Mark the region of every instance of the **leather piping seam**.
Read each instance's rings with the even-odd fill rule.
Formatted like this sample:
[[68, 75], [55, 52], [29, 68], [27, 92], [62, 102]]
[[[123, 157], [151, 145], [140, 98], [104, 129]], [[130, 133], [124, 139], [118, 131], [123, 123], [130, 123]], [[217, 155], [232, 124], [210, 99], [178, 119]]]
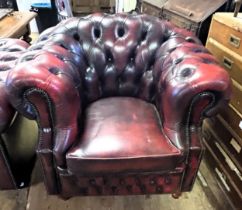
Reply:
[[[55, 136], [55, 132], [53, 129], [53, 125], [54, 119], [53, 115], [52, 102], [48, 94], [43, 90], [42, 89], [33, 87], [34, 88], [30, 88], [24, 92], [23, 96], [24, 100], [28, 102], [34, 111], [37, 117], [36, 116], [37, 125], [38, 123], [39, 137], [38, 148], [41, 148], [43, 140], [41, 137], [40, 133], [43, 131], [41, 131], [40, 114], [37, 108], [34, 104], [29, 101], [28, 96], [34, 92], [36, 92], [40, 94], [44, 97], [47, 102], [47, 104], [49, 111], [49, 116], [50, 116], [53, 136]], [[43, 170], [43, 174], [45, 182], [46, 184], [47, 182], [47, 176], [44, 169], [45, 169], [42, 158], [39, 158], [41, 163], [41, 166]], [[58, 175], [55, 169], [55, 178], [54, 176], [56, 182], [57, 192], [60, 192], [60, 188], [58, 180]], [[53, 151], [52, 153], [52, 160], [55, 164], [55, 160], [53, 156]]]
[[185, 148], [184, 152], [185, 156], [185, 163], [187, 166], [183, 173], [180, 189], [182, 192], [182, 186], [184, 182], [184, 178], [188, 168], [189, 158], [190, 151], [188, 147], [189, 147], [190, 143], [190, 129], [191, 117], [195, 103], [200, 100], [200, 98], [204, 97], [205, 96], [209, 96], [213, 99], [212, 100], [206, 107], [202, 112], [200, 116], [199, 122], [201, 123], [205, 112], [213, 107], [215, 103], [215, 96], [213, 92], [209, 91], [204, 91], [194, 96], [189, 107], [189, 108], [186, 120], [185, 129]]

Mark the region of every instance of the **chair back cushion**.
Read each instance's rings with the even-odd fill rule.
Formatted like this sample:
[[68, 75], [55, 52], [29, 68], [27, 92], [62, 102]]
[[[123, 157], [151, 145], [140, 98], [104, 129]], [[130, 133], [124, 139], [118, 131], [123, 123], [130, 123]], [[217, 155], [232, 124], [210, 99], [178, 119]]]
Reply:
[[156, 85], [162, 70], [162, 65], [165, 57], [180, 44], [186, 42], [200, 42], [188, 32], [174, 27], [167, 22], [151, 16], [144, 15], [114, 14], [116, 15], [99, 14], [95, 14], [85, 17], [76, 19], [74, 18], [69, 19], [53, 28], [48, 30], [40, 36], [37, 46], [32, 46], [32, 48], [37, 48], [51, 44], [57, 43], [61, 46], [68, 49], [77, 56], [79, 73], [82, 79], [83, 84], [82, 89], [85, 99], [88, 103], [103, 97], [114, 96], [131, 96], [140, 98], [150, 102], [154, 102], [157, 89]]

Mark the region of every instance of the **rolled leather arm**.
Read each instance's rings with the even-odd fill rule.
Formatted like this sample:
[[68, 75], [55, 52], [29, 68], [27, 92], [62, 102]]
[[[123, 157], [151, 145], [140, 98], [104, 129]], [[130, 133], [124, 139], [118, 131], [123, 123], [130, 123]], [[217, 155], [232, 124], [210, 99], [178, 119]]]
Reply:
[[[58, 166], [65, 166], [65, 153], [72, 144], [76, 137], [78, 129], [77, 118], [80, 115], [81, 105], [80, 95], [81, 91], [81, 77], [79, 69], [83, 64], [83, 60], [80, 43], [75, 38], [76, 29], [78, 22], [78, 18], [71, 18], [51, 28], [41, 34], [37, 42], [28, 48], [27, 52], [20, 57], [16, 66], [11, 72], [7, 79], [7, 87], [11, 102], [14, 106], [19, 111], [25, 116], [31, 118], [36, 118], [40, 127], [40, 133], [38, 149], [42, 150], [42, 153], [53, 151]], [[68, 22], [73, 23], [69, 27]], [[53, 139], [59, 140], [54, 142]], [[44, 143], [41, 139], [45, 139]]]
[[10, 126], [10, 124], [14, 116], [15, 112], [12, 106], [11, 106], [6, 92], [5, 85], [6, 78], [9, 73], [16, 63], [16, 61], [21, 55], [29, 46], [29, 44], [24, 41], [17, 39], [7, 38], [4, 38], [0, 39], [0, 131], [1, 133]]
[[[41, 49], [30, 50], [21, 57], [17, 66], [9, 73], [6, 84], [9, 97], [13, 106], [26, 117], [37, 118], [40, 131], [40, 150], [52, 151], [53, 150], [58, 167], [65, 165], [64, 156], [66, 150], [71, 146], [77, 135], [78, 131], [77, 116], [79, 115], [81, 106], [78, 88], [75, 84], [78, 77], [75, 73], [76, 72], [76, 68], [68, 59], [70, 52], [64, 48], [54, 43], [50, 45], [47, 44]], [[54, 136], [59, 142], [41, 142], [41, 136], [49, 133], [51, 133], [50, 141], [52, 141]]]
[[10, 104], [8, 100], [8, 99], [5, 88], [3, 83], [0, 83], [0, 133], [4, 132], [10, 125], [11, 122], [14, 116], [15, 111], [14, 110], [12, 106]]
[[223, 68], [219, 66], [214, 57], [200, 44], [186, 41], [174, 47], [171, 42], [169, 45], [171, 48], [167, 49], [170, 53], [165, 58], [163, 62], [163, 70], [159, 82], [160, 98], [160, 107], [163, 118], [163, 129], [165, 134], [174, 144], [180, 148], [188, 147], [189, 130], [200, 128], [203, 117], [210, 117], [217, 113], [219, 106], [224, 103], [228, 102], [230, 95], [230, 79], [228, 73]]
[[[11, 106], [5, 87], [5, 81], [8, 74], [15, 65], [16, 61], [19, 57], [29, 46], [26, 42], [16, 39], [2, 38], [0, 41], [0, 132], [1, 134], [7, 130], [10, 126], [15, 114], [15, 109]], [[17, 185], [16, 181], [9, 165], [10, 163], [8, 155], [6, 153], [6, 145], [2, 145], [3, 141], [0, 138], [0, 178], [1, 176], [0, 183], [0, 189], [16, 189]]]

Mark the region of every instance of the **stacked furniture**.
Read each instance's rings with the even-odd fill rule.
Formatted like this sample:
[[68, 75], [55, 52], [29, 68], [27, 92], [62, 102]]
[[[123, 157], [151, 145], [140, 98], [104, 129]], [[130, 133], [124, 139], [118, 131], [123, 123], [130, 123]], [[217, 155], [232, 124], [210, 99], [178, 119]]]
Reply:
[[204, 0], [199, 3], [199, 7], [197, 0], [173, 0], [165, 1], [167, 0], [157, 1], [153, 0], [148, 2], [143, 0], [143, 7], [142, 12], [151, 15], [167, 20], [171, 22], [177, 26], [193, 32], [201, 40], [203, 44], [205, 44], [207, 37], [212, 15], [215, 11], [225, 11], [228, 6], [228, 1], [224, 0], [213, 0], [215, 1], [208, 0]]
[[163, 6], [167, 0], [143, 0], [142, 3], [142, 13], [143, 13], [154, 16], [159, 17], [160, 17], [162, 13], [161, 12]]
[[26, 42], [16, 39], [9, 39], [5, 38], [0, 40], [0, 113], [0, 183], [0, 189], [14, 189], [28, 186], [30, 179], [31, 173], [35, 160], [35, 149], [38, 137], [37, 126], [35, 122], [27, 119], [18, 113], [16, 111], [11, 105], [7, 93], [5, 85], [6, 80], [9, 73], [14, 66], [17, 60], [29, 46]]
[[233, 92], [230, 104], [216, 117], [210, 120], [206, 120], [203, 132], [204, 136], [204, 140], [207, 150], [205, 157], [208, 161], [207, 162], [216, 177], [218, 182], [233, 206], [237, 209], [241, 208], [242, 198], [242, 120], [242, 44], [241, 42], [242, 38], [242, 14], [240, 13], [238, 17], [233, 17], [233, 13], [216, 13], [213, 17], [206, 46], [209, 50], [212, 53], [216, 56], [220, 63], [229, 73], [232, 79], [232, 86]]
[[72, 0], [72, 3], [73, 13], [80, 14], [78, 15], [88, 14], [96, 12], [105, 12], [109, 13], [111, 8], [111, 4], [110, 0]]

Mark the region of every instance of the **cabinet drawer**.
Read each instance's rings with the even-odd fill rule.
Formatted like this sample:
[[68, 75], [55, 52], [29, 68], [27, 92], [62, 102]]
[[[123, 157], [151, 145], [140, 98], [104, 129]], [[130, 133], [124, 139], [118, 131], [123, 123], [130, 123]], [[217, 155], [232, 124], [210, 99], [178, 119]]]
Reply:
[[160, 17], [161, 15], [160, 16], [161, 12], [161, 9], [157, 7], [152, 5], [145, 2], [143, 2], [142, 5], [142, 12], [146, 14], [151, 15], [156, 17]]
[[232, 78], [240, 84], [242, 84], [242, 57], [231, 50], [225, 47], [214, 39], [213, 38], [209, 38], [206, 44], [207, 49], [217, 58], [220, 63], [228, 72]]
[[[233, 209], [240, 210], [241, 208], [241, 193], [238, 193], [235, 188], [235, 183], [230, 179], [229, 174], [225, 171], [223, 166], [221, 162], [219, 162], [215, 155], [211, 152], [212, 148], [210, 148], [207, 144], [206, 146], [207, 150], [205, 152], [204, 158], [209, 167], [211, 172], [214, 176], [215, 177], [218, 184], [222, 191], [224, 192], [231, 202], [233, 206], [232, 210]], [[204, 140], [205, 144], [207, 143]]]
[[230, 103], [230, 105], [223, 108], [218, 116], [218, 117], [223, 124], [229, 129], [231, 133], [235, 133], [236, 137], [237, 135], [239, 139], [239, 143], [242, 147], [242, 116]]
[[207, 139], [211, 139], [213, 135], [225, 151], [234, 163], [238, 169], [241, 174], [242, 172], [242, 148], [240, 143], [238, 139], [232, 135], [229, 131], [222, 123], [217, 117], [215, 117], [211, 119], [207, 119], [204, 125], [203, 133]]
[[164, 8], [162, 9], [161, 18], [168, 21], [169, 21], [175, 25], [181, 28], [183, 28], [187, 30], [191, 31], [198, 36], [198, 31], [201, 26], [200, 22], [198, 23], [197, 23], [186, 18], [182, 16], [176, 14], [171, 11], [167, 10]]
[[[215, 14], [211, 25], [209, 33], [209, 37], [210, 37], [221, 43], [226, 47], [239, 54], [240, 55], [242, 55], [242, 33], [240, 32], [240, 28], [242, 24], [238, 25], [235, 24], [235, 20], [231, 17], [232, 18], [228, 20], [224, 17], [226, 16], [219, 16]], [[234, 22], [234, 26], [232, 25]]]
[[241, 115], [242, 113], [242, 87], [239, 83], [232, 79], [232, 94], [230, 103], [237, 109], [235, 110], [238, 110]]
[[204, 138], [204, 143], [206, 148], [205, 157], [206, 158], [207, 156], [207, 161], [216, 176], [217, 180], [222, 188], [233, 202], [235, 206], [239, 207], [241, 205], [242, 195], [242, 191], [241, 187], [242, 183], [241, 176], [240, 176], [234, 172], [236, 171], [230, 166], [229, 165], [231, 164], [229, 158], [224, 151], [219, 143], [215, 137], [211, 135], [211, 138], [209, 139]]

